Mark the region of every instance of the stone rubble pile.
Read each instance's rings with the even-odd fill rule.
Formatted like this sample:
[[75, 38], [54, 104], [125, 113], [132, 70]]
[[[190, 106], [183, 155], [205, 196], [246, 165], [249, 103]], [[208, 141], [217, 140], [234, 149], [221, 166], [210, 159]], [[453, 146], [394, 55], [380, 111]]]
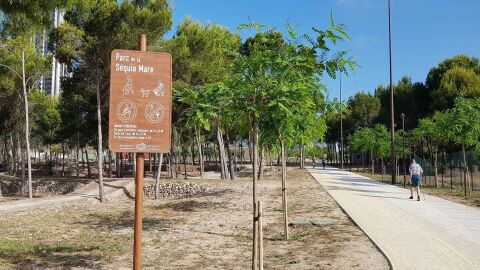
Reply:
[[[53, 181], [45, 183], [46, 182], [33, 182], [32, 185], [32, 190], [34, 194], [37, 193], [60, 194], [67, 194], [72, 192], [85, 184], [80, 183], [70, 182], [62, 183]], [[23, 186], [24, 193], [28, 193], [28, 186], [25, 184], [24, 188]]]
[[[161, 183], [159, 186], [159, 193], [160, 197], [188, 197], [204, 193], [206, 192], [206, 188], [192, 183], [179, 184], [173, 183]], [[155, 184], [148, 183], [144, 185], [144, 196], [147, 198], [155, 198]]]

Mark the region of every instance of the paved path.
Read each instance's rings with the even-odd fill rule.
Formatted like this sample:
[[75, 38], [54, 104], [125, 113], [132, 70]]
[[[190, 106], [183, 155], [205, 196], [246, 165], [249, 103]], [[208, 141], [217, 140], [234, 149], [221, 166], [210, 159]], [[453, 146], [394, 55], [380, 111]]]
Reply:
[[388, 257], [395, 269], [480, 269], [480, 210], [475, 208], [444, 200], [437, 197], [427, 195], [425, 199], [419, 202], [407, 199], [410, 195], [409, 190], [386, 184], [352, 173], [331, 168], [326, 170], [316, 169], [309, 169], [310, 173], [316, 179], [350, 216], [370, 237]]
[[[96, 182], [92, 182], [68, 194], [48, 197], [29, 199], [22, 199], [15, 201], [0, 202], [0, 213], [14, 211], [25, 210], [29, 210], [41, 208], [45, 208], [85, 200], [89, 200], [98, 201], [98, 185]], [[120, 179], [104, 179], [104, 193], [107, 201], [113, 197], [123, 194], [130, 198], [134, 198], [128, 191], [129, 188], [133, 187], [134, 183], [133, 179], [127, 179], [124, 178]]]

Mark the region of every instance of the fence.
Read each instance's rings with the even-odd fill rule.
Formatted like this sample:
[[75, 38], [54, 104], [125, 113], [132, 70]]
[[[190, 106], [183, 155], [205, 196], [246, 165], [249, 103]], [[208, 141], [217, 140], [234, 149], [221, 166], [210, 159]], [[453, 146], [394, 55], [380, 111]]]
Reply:
[[[437, 163], [437, 187], [448, 187], [453, 189], [463, 187], [465, 183], [465, 175], [467, 175], [468, 179], [467, 187], [472, 191], [480, 191], [480, 174], [479, 170], [480, 166], [480, 154], [475, 151], [466, 151], [467, 172], [465, 174], [464, 170], [462, 152], [450, 153], [451, 154], [439, 153]], [[431, 158], [423, 158], [415, 154], [415, 159], [422, 167], [424, 171], [423, 185], [430, 186], [435, 186], [435, 173], [434, 160]]]

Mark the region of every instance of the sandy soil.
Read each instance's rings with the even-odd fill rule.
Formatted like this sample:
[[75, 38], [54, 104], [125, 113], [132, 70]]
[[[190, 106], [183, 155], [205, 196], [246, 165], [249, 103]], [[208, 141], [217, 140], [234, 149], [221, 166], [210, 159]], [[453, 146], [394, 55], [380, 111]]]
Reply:
[[[241, 179], [236, 181], [226, 180], [189, 180], [208, 188], [208, 192], [201, 196], [185, 198], [164, 198], [158, 201], [146, 200], [144, 210], [143, 269], [249, 269], [251, 265], [251, 223], [252, 219], [251, 180]], [[0, 269], [131, 269], [132, 262], [131, 253], [133, 242], [133, 201], [118, 193], [118, 197], [102, 204], [87, 200], [49, 208], [0, 213], [0, 230], [2, 234], [0, 241]], [[386, 260], [363, 233], [358, 229], [324, 190], [306, 171], [294, 169], [288, 172], [289, 220], [332, 221], [333, 225], [290, 227], [291, 240], [283, 241], [280, 181], [274, 176], [259, 182], [258, 198], [264, 202], [264, 237], [265, 269], [389, 269]]]

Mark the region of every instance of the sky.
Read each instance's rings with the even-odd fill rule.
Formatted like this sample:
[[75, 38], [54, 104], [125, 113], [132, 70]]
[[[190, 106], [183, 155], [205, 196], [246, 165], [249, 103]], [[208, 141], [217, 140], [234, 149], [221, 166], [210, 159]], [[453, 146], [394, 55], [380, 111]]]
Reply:
[[[299, 33], [312, 34], [311, 27], [322, 28], [328, 27], [331, 12], [336, 23], [346, 24], [351, 39], [339, 46], [337, 50], [349, 50], [356, 60], [359, 66], [354, 75], [342, 78], [342, 99], [344, 100], [360, 91], [373, 92], [379, 84], [388, 85], [389, 81], [388, 36], [388, 0], [242, 0], [173, 0], [173, 27], [166, 37], [171, 37], [174, 33], [177, 25], [188, 16], [203, 23], [217, 23], [235, 32], [240, 23], [248, 23], [250, 19], [277, 29], [284, 32], [286, 22], [295, 25]], [[392, 0], [391, 8], [392, 16], [392, 51], [393, 79], [394, 83], [406, 74], [415, 82], [424, 82], [429, 70], [443, 60], [458, 54], [480, 57], [480, 0]], [[324, 81], [329, 91], [329, 98], [339, 98], [339, 81], [326, 78]], [[240, 33], [244, 38], [248, 33]]]

